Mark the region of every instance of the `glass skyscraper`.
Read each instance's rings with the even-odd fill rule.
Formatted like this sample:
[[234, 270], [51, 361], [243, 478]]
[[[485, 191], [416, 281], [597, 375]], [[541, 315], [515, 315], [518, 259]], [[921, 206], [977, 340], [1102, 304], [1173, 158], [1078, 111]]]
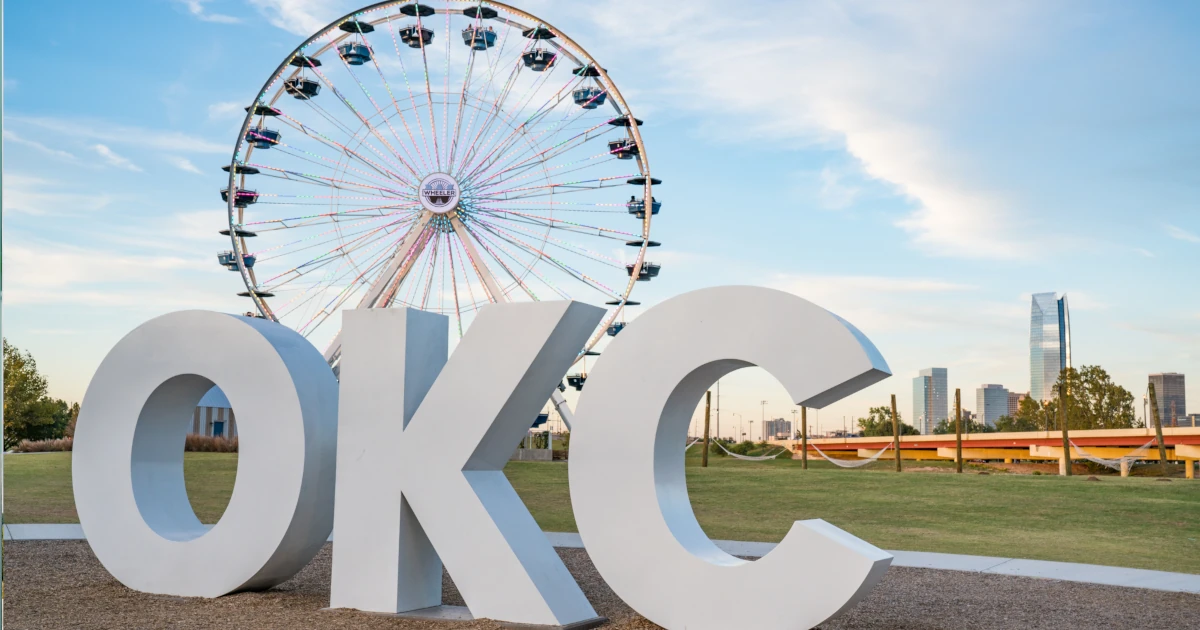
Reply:
[[1056, 397], [1054, 387], [1062, 370], [1071, 366], [1069, 310], [1066, 295], [1059, 299], [1054, 292], [1034, 294], [1032, 298], [1030, 337], [1030, 362], [1031, 378], [1030, 395], [1035, 401], [1046, 402]]
[[1009, 413], [1009, 403], [1010, 393], [1002, 385], [994, 384], [985, 384], [976, 390], [976, 420], [994, 428], [996, 420]]
[[[1175, 373], [1150, 374], [1149, 380], [1155, 387], [1160, 421], [1163, 427], [1184, 426], [1192, 426], [1188, 421], [1186, 407], [1185, 382], [1185, 374]], [[1146, 419], [1146, 427], [1153, 427], [1152, 417]], [[1183, 420], [1186, 424], [1181, 424], [1179, 420]]]
[[947, 368], [928, 368], [920, 371], [918, 376], [913, 379], [913, 404], [914, 408], [912, 420], [913, 426], [923, 434], [932, 434], [937, 423], [948, 418]]

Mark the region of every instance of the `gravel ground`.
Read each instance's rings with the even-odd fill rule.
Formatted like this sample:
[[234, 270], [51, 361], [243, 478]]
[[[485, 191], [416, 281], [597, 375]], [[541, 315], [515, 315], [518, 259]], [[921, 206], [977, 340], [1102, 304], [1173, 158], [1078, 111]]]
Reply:
[[[4, 544], [5, 578], [4, 622], [10, 628], [253, 628], [365, 628], [430, 629], [501, 628], [486, 619], [465, 625], [394, 619], [350, 611], [322, 611], [328, 602], [331, 548], [329, 544], [297, 577], [267, 592], [238, 594], [212, 600], [149, 595], [128, 590], [107, 574], [83, 541], [24, 541]], [[865, 601], [840, 618], [821, 627], [828, 629], [1055, 628], [1187, 628], [1200, 623], [1200, 596], [1037, 579], [894, 567]], [[622, 603], [601, 579], [583, 549], [560, 549], [560, 555], [599, 614], [611, 620], [604, 628], [656, 628]], [[463, 603], [449, 578], [444, 575], [444, 602], [459, 605]]]

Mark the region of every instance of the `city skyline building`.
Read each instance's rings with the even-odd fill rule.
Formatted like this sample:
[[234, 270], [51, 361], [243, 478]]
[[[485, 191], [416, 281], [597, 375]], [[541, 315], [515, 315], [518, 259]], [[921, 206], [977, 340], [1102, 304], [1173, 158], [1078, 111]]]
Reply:
[[1061, 371], [1072, 366], [1071, 359], [1070, 319], [1067, 297], [1058, 298], [1055, 292], [1033, 294], [1031, 302], [1030, 339], [1030, 396], [1042, 403], [1056, 398], [1055, 386]]
[[1004, 386], [997, 384], [984, 384], [976, 390], [976, 406], [975, 415], [978, 421], [994, 428], [996, 420], [1009, 413], [1010, 402], [1010, 393]]
[[766, 440], [775, 439], [790, 439], [793, 437], [792, 430], [792, 422], [783, 418], [777, 418], [764, 421], [762, 439]]
[[1022, 400], [1028, 397], [1028, 393], [1022, 393], [1009, 391], [1008, 398], [1007, 414], [1011, 417], [1015, 417], [1018, 411]]
[[913, 410], [912, 422], [914, 427], [922, 434], [932, 434], [937, 423], [948, 418], [948, 403], [947, 368], [928, 368], [920, 370], [919, 375], [913, 379]]
[[[1160, 421], [1164, 427], [1179, 426], [1181, 421], [1188, 422], [1188, 415], [1186, 409], [1185, 374], [1170, 372], [1149, 375], [1148, 382], [1154, 384]], [[1153, 419], [1147, 419], [1147, 426], [1152, 426]]]

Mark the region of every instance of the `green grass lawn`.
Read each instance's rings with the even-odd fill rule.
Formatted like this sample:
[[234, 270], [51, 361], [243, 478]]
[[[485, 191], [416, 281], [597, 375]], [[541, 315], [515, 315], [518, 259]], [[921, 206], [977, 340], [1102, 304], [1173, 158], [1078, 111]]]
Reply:
[[[712, 538], [778, 542], [796, 519], [822, 518], [882, 548], [1054, 560], [1200, 573], [1200, 481], [1159, 482], [1152, 479], [1107, 476], [1097, 483], [1080, 477], [889, 472], [890, 462], [855, 470], [844, 470], [816, 461], [804, 472], [797, 461], [746, 462], [714, 456], [709, 469], [701, 469], [695, 448], [687, 459], [689, 491], [699, 521]], [[38, 454], [5, 457], [5, 520], [10, 523], [77, 522], [71, 494], [69, 454]], [[576, 531], [568, 495], [566, 463], [514, 462], [505, 471], [542, 528], [549, 531]], [[216, 522], [232, 489], [237, 455], [189, 452], [184, 459], [189, 495], [202, 522]]]

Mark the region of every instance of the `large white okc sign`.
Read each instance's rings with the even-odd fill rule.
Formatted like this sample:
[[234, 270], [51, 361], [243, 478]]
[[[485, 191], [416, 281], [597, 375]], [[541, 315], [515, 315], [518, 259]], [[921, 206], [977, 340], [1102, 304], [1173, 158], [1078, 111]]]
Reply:
[[[85, 534], [98, 558], [117, 580], [138, 591], [210, 598], [241, 590], [265, 589], [291, 578], [334, 535], [331, 606], [397, 614], [440, 605], [442, 565], [452, 576], [472, 614], [506, 622], [557, 626], [586, 622], [597, 615], [501, 471], [505, 463], [603, 315], [598, 308], [571, 302], [492, 305], [484, 309], [448, 358], [448, 318], [404, 308], [344, 312], [340, 387], [320, 353], [296, 332], [267, 321], [195, 310], [152, 319], [123, 338], [101, 364], [86, 393], [75, 436], [73, 467], [75, 502]], [[854, 605], [883, 577], [892, 556], [821, 520], [797, 521], [777, 549], [754, 563], [721, 552], [695, 520], [685, 487], [683, 442], [698, 398], [721, 376], [740, 367], [759, 365], [779, 379], [796, 403], [819, 408], [889, 376], [887, 365], [869, 340], [847, 322], [799, 297], [762, 288], [724, 287], [683, 294], [648, 311], [615, 337], [590, 375], [576, 411], [569, 469], [572, 509], [586, 549], [604, 580], [636, 611], [665, 628], [808, 628]], [[240, 455], [234, 491], [222, 519], [210, 530], [199, 522], [185, 495], [182, 448], [197, 400], [214, 384], [221, 387], [238, 413]], [[779, 605], [729, 607], [728, 601], [769, 601]]]

